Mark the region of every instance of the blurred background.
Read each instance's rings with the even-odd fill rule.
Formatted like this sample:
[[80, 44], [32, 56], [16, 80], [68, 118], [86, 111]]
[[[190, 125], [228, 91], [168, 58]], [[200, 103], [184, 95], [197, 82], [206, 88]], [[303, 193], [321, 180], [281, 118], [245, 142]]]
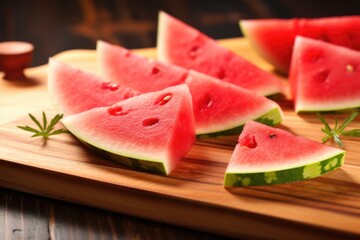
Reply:
[[101, 39], [113, 43], [120, 44], [127, 48], [133, 48], [156, 47], [157, 15], [159, 10], [164, 10], [208, 35], [216, 39], [239, 37], [243, 36], [237, 24], [240, 19], [264, 18], [324, 17], [329, 16], [360, 15], [360, 0], [305, 0], [299, 1], [277, 0], [182, 0], [176, 1], [172, 0], [52, 0], [48, 1], [40, 0], [0, 0], [0, 41], [27, 41], [35, 44], [35, 52], [32, 67], [46, 63], [49, 57], [62, 51], [70, 49], [95, 49], [96, 40]]

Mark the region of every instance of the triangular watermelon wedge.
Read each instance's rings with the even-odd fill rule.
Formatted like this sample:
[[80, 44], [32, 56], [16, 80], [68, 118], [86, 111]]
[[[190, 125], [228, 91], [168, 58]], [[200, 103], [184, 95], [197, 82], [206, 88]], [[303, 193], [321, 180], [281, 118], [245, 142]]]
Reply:
[[320, 41], [299, 36], [296, 38], [291, 66], [290, 79], [291, 90], [295, 104], [295, 112], [322, 111], [330, 111], [350, 109], [360, 107], [360, 52], [343, 47]]
[[187, 70], [173, 65], [166, 64], [154, 59], [150, 59], [135, 53], [121, 46], [112, 44], [99, 40], [96, 49], [98, 60], [97, 60], [104, 79], [127, 86], [142, 92], [148, 92], [161, 90], [165, 88], [183, 83], [187, 74]]
[[283, 93], [283, 85], [281, 81], [273, 75], [262, 70], [253, 64], [220, 45], [214, 40], [192, 27], [162, 11], [159, 14], [157, 43], [158, 59], [164, 62], [174, 64], [188, 69], [192, 69], [197, 71], [256, 92], [261, 95], [267, 96], [276, 94]]
[[225, 187], [238, 186], [254, 186], [275, 184], [288, 183], [301, 180], [313, 178], [334, 170], [343, 165], [345, 157], [345, 151], [337, 148], [327, 146], [318, 142], [294, 135], [287, 131], [267, 126], [258, 122], [250, 121], [246, 124], [241, 134], [228, 166], [226, 170], [224, 182]]
[[169, 174], [175, 167], [179, 161], [191, 148], [195, 141], [194, 120], [191, 98], [187, 85], [183, 84], [156, 92], [147, 93], [119, 102], [112, 106], [108, 107], [95, 108], [84, 112], [65, 117], [62, 122], [70, 132], [86, 144], [91, 146], [111, 159], [131, 168], [139, 170], [153, 172], [163, 174]]
[[343, 16], [341, 17], [332, 17], [308, 19], [304, 18], [298, 19], [250, 19], [242, 20], [239, 22], [242, 32], [250, 41], [256, 50], [267, 60], [271, 63], [279, 70], [284, 73], [288, 73], [295, 37], [299, 35], [308, 38], [316, 39], [360, 51], [360, 16]]
[[48, 90], [54, 105], [56, 109], [65, 115], [68, 115], [77, 113], [97, 107], [109, 106], [117, 102], [139, 94], [139, 92], [131, 88], [107, 81], [105, 81], [99, 76], [93, 73], [84, 71], [76, 67], [58, 61], [50, 58], [48, 66]]
[[189, 87], [192, 96], [195, 121], [195, 125], [196, 133], [201, 137], [212, 137], [222, 135], [238, 135], [242, 129], [247, 120], [255, 120], [270, 125], [275, 125], [281, 122], [283, 117], [282, 111], [278, 104], [271, 100], [254, 92], [220, 80], [207, 75], [190, 70], [185, 82]]

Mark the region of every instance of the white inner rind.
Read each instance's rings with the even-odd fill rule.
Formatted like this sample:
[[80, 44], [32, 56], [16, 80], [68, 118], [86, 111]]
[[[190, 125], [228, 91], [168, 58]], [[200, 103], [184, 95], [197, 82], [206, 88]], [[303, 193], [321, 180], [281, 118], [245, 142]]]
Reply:
[[[254, 173], [269, 172], [278, 171], [296, 168], [304, 166], [313, 164], [328, 159], [332, 158], [340, 154], [345, 153], [345, 151], [335, 148], [326, 148], [321, 152], [317, 152], [310, 156], [309, 155], [305, 156], [300, 156], [296, 159], [292, 159], [292, 164], [276, 164], [270, 165], [270, 164], [260, 167], [249, 167], [229, 165], [225, 173], [232, 173], [236, 174], [241, 173]], [[290, 159], [284, 159], [284, 163], [288, 162]], [[277, 162], [281, 162], [278, 159]]]
[[169, 62], [169, 60], [166, 53], [167, 52], [166, 47], [167, 31], [166, 31], [168, 23], [167, 22], [169, 21], [166, 21], [167, 17], [165, 12], [161, 11], [159, 11], [158, 18], [158, 23], [157, 30], [158, 28], [157, 37], [157, 45], [156, 43], [157, 49], [157, 55], [158, 59], [165, 62]]
[[310, 102], [312, 101], [306, 101], [306, 99], [301, 99], [299, 95], [296, 101], [295, 111], [297, 112], [308, 111], [329, 111], [342, 110], [355, 108], [359, 108], [360, 106], [360, 99], [353, 99], [353, 98], [345, 100], [330, 101], [326, 101], [320, 102], [321, 101], [316, 101]]

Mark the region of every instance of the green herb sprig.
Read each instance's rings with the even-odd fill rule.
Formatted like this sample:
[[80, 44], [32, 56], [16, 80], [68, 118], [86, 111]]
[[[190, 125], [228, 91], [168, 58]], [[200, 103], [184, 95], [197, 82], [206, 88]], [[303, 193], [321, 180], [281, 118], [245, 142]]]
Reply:
[[354, 112], [348, 117], [344, 120], [342, 124], [339, 124], [339, 122], [337, 118], [335, 118], [335, 124], [334, 128], [331, 128], [330, 126], [324, 118], [320, 113], [317, 113], [317, 115], [320, 120], [324, 125], [324, 126], [325, 127], [320, 130], [325, 133], [325, 137], [322, 138], [322, 142], [324, 143], [331, 139], [333, 139], [342, 149], [344, 146], [340, 138], [341, 135], [346, 136], [360, 137], [360, 129], [355, 129], [347, 131], [345, 131], [345, 129], [359, 114], [359, 112]]
[[58, 114], [52, 119], [51, 120], [49, 124], [45, 113], [43, 111], [42, 114], [42, 125], [39, 120], [35, 118], [32, 114], [29, 113], [29, 116], [36, 125], [37, 125], [38, 129], [31, 127], [27, 125], [23, 126], [16, 126], [20, 129], [34, 133], [31, 137], [41, 137], [45, 140], [46, 140], [51, 136], [66, 133], [70, 133], [68, 130], [64, 129], [55, 129], [55, 125], [62, 119], [63, 115], [64, 114]]

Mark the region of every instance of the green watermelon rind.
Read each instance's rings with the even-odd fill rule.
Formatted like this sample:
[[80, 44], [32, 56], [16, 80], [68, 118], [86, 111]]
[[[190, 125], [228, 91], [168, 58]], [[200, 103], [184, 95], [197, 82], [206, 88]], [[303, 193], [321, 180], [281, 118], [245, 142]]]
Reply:
[[[260, 117], [253, 120], [270, 126], [272, 126], [276, 125], [282, 122], [283, 116], [281, 110], [277, 107], [273, 109], [272, 109], [268, 112]], [[227, 130], [210, 133], [198, 134], [197, 137], [198, 139], [205, 138], [214, 138], [218, 137], [223, 136], [237, 135], [241, 133], [246, 122], [245, 122], [240, 125], [234, 128], [229, 129]]]
[[278, 171], [242, 173], [238, 172], [226, 172], [224, 179], [224, 187], [237, 187], [258, 186], [262, 186], [276, 184], [280, 184], [289, 183], [309, 179], [320, 176], [324, 174], [332, 171], [340, 167], [344, 164], [345, 155], [345, 151], [344, 151], [329, 158], [322, 160], [306, 165], [301, 165], [296, 167], [285, 169], [278, 170]]
[[160, 160], [144, 159], [137, 158], [136, 156], [129, 156], [117, 154], [111, 152], [104, 149], [102, 149], [91, 144], [83, 140], [79, 139], [83, 144], [92, 150], [108, 159], [130, 169], [162, 175], [168, 175], [163, 161]]

